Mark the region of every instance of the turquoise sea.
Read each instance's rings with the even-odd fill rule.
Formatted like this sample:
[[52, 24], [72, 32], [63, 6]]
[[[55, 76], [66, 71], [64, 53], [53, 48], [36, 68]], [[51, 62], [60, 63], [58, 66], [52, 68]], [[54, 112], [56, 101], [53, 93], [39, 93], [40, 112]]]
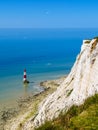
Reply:
[[[5, 105], [14, 104], [17, 99], [22, 96], [24, 96], [41, 91], [42, 89], [39, 85], [40, 82], [46, 80], [55, 79], [60, 77], [69, 73], [78, 53], [80, 52], [80, 50], [82, 43], [83, 39], [90, 39], [96, 36], [98, 36], [98, 29], [0, 29], [0, 106]], [[34, 82], [35, 83], [31, 83], [27, 86], [24, 86], [22, 80], [23, 82], [23, 71], [25, 67], [27, 71], [27, 77], [30, 82]]]

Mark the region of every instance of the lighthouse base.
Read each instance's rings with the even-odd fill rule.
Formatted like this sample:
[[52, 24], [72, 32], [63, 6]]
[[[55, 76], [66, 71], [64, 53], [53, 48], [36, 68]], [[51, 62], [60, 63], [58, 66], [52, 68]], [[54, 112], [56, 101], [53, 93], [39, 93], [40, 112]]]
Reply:
[[31, 83], [27, 80], [23, 81], [24, 84], [28, 84]]

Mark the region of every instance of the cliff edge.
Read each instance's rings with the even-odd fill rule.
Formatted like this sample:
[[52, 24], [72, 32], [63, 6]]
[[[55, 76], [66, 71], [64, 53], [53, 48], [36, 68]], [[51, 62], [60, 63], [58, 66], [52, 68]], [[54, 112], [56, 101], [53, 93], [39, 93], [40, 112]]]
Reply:
[[78, 55], [75, 63], [70, 73], [67, 78], [63, 81], [54, 93], [49, 96], [40, 104], [38, 112], [36, 116], [33, 120], [29, 120], [29, 122], [25, 125], [25, 129], [27, 129], [29, 130], [32, 125], [35, 127], [37, 127], [44, 123], [47, 120], [51, 120], [54, 118], [58, 117], [58, 116], [61, 112], [65, 112], [73, 105], [81, 105], [85, 100], [86, 99], [91, 96], [98, 92], [98, 39], [96, 38], [95, 38], [91, 40], [84, 40], [82, 45], [80, 54]]

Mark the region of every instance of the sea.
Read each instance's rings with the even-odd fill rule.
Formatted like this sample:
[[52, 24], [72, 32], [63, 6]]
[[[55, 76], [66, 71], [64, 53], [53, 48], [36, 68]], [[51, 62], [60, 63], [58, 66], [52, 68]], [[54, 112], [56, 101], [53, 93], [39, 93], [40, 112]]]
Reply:
[[[0, 29], [0, 107], [14, 105], [18, 98], [23, 97], [40, 92], [44, 88], [40, 87], [40, 82], [43, 81], [49, 80], [56, 79], [68, 74], [70, 71], [76, 59], [76, 57], [79, 53], [81, 48], [82, 43], [84, 39], [91, 39], [98, 35], [98, 29], [92, 28], [74, 28], [52, 29], [30, 29], [26, 28], [28, 29]], [[26, 67], [27, 73], [27, 79], [31, 82], [27, 86], [23, 84], [23, 72]]]

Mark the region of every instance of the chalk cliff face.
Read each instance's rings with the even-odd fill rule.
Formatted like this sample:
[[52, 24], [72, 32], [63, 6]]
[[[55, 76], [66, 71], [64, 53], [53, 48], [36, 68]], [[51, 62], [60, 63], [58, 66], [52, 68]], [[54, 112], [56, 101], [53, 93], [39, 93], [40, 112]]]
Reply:
[[67, 111], [73, 104], [78, 105], [82, 104], [86, 98], [95, 94], [96, 93], [98, 93], [98, 43], [97, 45], [98, 41], [97, 39], [92, 39], [91, 41], [87, 40], [84, 40], [82, 45], [80, 54], [79, 54], [73, 67], [70, 73], [66, 79], [65, 79], [54, 93], [46, 98], [40, 105], [38, 113], [34, 120], [33, 125], [36, 127], [40, 126], [42, 124], [47, 120], [50, 120], [56, 117], [61, 113], [59, 112]]

